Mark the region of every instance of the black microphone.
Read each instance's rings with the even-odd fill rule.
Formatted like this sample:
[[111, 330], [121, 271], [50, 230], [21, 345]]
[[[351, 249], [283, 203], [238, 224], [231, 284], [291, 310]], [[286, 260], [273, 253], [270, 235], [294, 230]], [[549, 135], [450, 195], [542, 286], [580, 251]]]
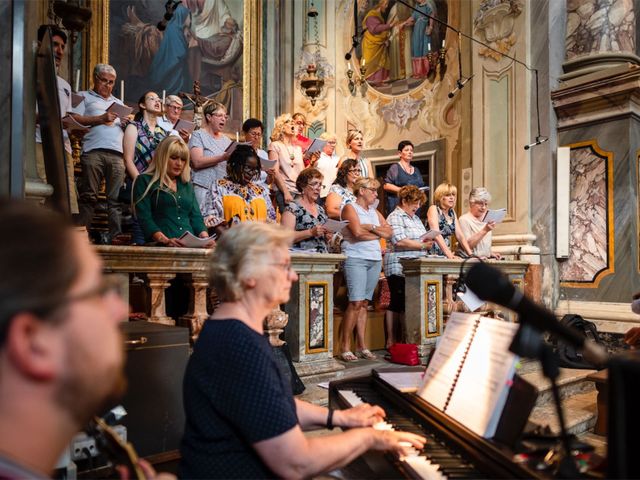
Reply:
[[352, 52], [354, 49], [354, 47], [352, 47], [345, 55], [345, 60], [348, 61], [352, 58]]
[[585, 338], [574, 329], [565, 326], [560, 323], [552, 312], [534, 302], [526, 296], [509, 281], [508, 277], [504, 275], [497, 269], [481, 262], [476, 264], [466, 274], [466, 285], [480, 299], [504, 306], [518, 313], [521, 323], [527, 323], [539, 330], [555, 334], [577, 348], [583, 349], [584, 358], [598, 366], [606, 363], [608, 359], [606, 350], [600, 345]]
[[448, 93], [448, 98], [453, 98], [456, 93], [460, 90], [472, 79], [475, 74], [472, 74], [469, 78], [462, 80], [458, 80], [456, 83], [456, 87], [455, 89]]
[[536, 141], [530, 144], [524, 146], [524, 150], [527, 150], [533, 147], [548, 141], [549, 139], [550, 138], [546, 137], [538, 136], [540, 137], [536, 137]]

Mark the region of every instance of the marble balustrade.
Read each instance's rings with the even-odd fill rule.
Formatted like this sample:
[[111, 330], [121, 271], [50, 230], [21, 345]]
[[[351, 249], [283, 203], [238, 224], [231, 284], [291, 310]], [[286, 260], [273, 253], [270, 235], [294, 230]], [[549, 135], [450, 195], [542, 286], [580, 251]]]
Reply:
[[[415, 258], [401, 259], [405, 276], [405, 342], [418, 344], [421, 355], [425, 356], [435, 344], [437, 337], [442, 335], [444, 327], [449, 316], [453, 311], [463, 311], [462, 302], [454, 300], [453, 287], [460, 274], [460, 268], [463, 260], [439, 258]], [[506, 274], [514, 285], [530, 295], [529, 283], [524, 279], [530, 263], [525, 261], [502, 260], [498, 261], [490, 260], [486, 263], [496, 267]], [[501, 309], [489, 304], [486, 309], [501, 310], [509, 320], [515, 321], [515, 314], [505, 309]], [[472, 263], [468, 262], [464, 267], [464, 272], [469, 269]]]

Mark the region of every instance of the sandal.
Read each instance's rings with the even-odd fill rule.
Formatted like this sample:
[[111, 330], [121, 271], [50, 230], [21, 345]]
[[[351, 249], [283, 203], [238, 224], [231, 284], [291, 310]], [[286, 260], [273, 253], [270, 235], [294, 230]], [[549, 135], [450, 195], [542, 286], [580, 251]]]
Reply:
[[358, 360], [358, 359], [354, 353], [350, 351], [345, 351], [340, 355], [340, 359], [346, 362], [353, 362]]
[[373, 360], [377, 359], [377, 356], [370, 351], [370, 350], [366, 348], [356, 352], [357, 355], [364, 359]]

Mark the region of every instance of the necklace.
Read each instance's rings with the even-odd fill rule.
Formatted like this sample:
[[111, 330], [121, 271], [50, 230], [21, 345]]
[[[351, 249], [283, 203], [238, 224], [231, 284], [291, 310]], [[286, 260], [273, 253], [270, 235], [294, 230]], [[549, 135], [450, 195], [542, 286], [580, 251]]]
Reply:
[[287, 151], [289, 155], [291, 169], [292, 168], [294, 167], [294, 162], [295, 158], [294, 151], [291, 150], [287, 144], [284, 144]]

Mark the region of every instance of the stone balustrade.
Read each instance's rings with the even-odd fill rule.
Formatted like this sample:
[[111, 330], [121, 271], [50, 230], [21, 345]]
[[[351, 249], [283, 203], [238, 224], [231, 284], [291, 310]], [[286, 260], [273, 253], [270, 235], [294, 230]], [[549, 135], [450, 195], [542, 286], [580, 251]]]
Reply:
[[[442, 334], [444, 326], [452, 311], [462, 311], [461, 301], [454, 301], [453, 286], [459, 276], [463, 260], [453, 259], [420, 257], [416, 258], [401, 259], [405, 280], [405, 329], [406, 335], [405, 342], [418, 344], [423, 355], [435, 345], [436, 338]], [[528, 292], [525, 282], [525, 277], [529, 263], [524, 261], [490, 260], [487, 263], [498, 268], [507, 275], [515, 286]], [[505, 316], [515, 322], [515, 316], [512, 312], [504, 310]], [[464, 267], [465, 272], [471, 265], [470, 261]]]

